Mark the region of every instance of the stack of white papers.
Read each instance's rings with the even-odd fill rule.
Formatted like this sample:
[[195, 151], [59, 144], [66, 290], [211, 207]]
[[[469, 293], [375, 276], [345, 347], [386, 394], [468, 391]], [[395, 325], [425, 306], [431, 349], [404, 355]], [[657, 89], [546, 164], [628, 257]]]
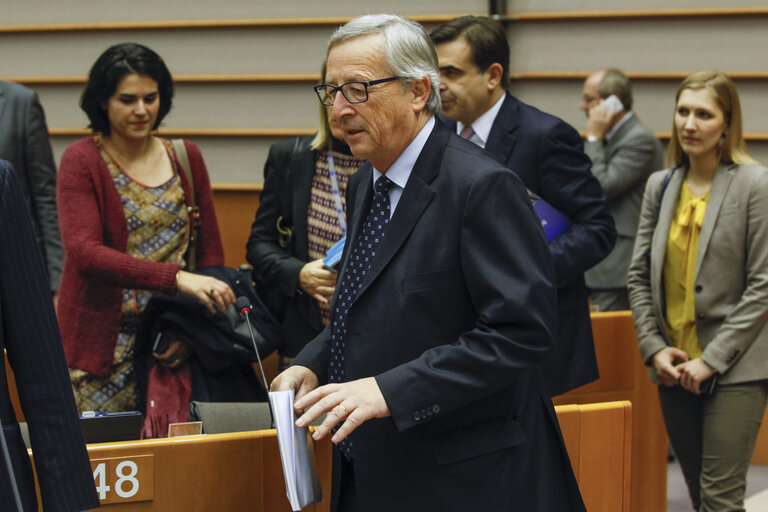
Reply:
[[269, 392], [269, 399], [277, 432], [278, 441], [288, 498], [293, 511], [299, 511], [308, 505], [322, 500], [322, 493], [315, 459], [312, 439], [307, 428], [299, 428], [295, 426], [294, 406], [294, 390]]

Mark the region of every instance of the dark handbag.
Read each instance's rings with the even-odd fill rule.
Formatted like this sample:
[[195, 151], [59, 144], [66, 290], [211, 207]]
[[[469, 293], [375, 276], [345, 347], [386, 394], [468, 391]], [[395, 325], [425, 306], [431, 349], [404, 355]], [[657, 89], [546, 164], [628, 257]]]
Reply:
[[190, 225], [189, 242], [187, 254], [187, 270], [195, 270], [197, 262], [197, 241], [201, 222], [200, 217], [200, 211], [195, 198], [194, 180], [186, 148], [182, 139], [173, 139], [172, 142], [177, 157], [183, 170], [189, 186], [189, 193], [187, 197], [187, 208], [190, 219]]

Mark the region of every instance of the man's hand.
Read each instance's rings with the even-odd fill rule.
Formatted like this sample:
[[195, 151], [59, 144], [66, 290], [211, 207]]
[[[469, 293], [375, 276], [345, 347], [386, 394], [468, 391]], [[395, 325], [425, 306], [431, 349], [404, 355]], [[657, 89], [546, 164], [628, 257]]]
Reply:
[[606, 108], [602, 100], [600, 103], [589, 109], [587, 126], [586, 131], [587, 136], [596, 136], [598, 139], [603, 140], [612, 127], [612, 122], [614, 118], [614, 107], [612, 106]]
[[681, 364], [677, 368], [680, 373], [680, 385], [685, 389], [695, 394], [701, 394], [700, 385], [704, 381], [713, 375], [716, 371], [700, 358], [697, 358]]
[[328, 304], [328, 299], [325, 297], [333, 294], [335, 287], [337, 278], [337, 274], [324, 267], [322, 258], [305, 264], [300, 271], [299, 278], [299, 287], [316, 300], [321, 303]]
[[688, 355], [683, 351], [674, 347], [666, 347], [653, 355], [653, 368], [656, 375], [663, 385], [668, 386], [673, 386], [679, 383], [681, 373], [677, 364], [688, 361]]
[[388, 406], [374, 377], [370, 377], [340, 384], [331, 384], [320, 387], [295, 402], [295, 407], [298, 411], [310, 407], [295, 423], [300, 428], [305, 427], [324, 413], [328, 413], [326, 418], [313, 435], [313, 439], [319, 440], [326, 436], [338, 422], [345, 421], [331, 439], [333, 443], [339, 443], [360, 425], [369, 419], [387, 417], [391, 415]]
[[270, 391], [284, 391], [294, 389], [294, 399], [298, 400], [305, 395], [318, 387], [319, 381], [317, 375], [309, 368], [297, 365], [290, 367], [278, 375], [270, 384]]

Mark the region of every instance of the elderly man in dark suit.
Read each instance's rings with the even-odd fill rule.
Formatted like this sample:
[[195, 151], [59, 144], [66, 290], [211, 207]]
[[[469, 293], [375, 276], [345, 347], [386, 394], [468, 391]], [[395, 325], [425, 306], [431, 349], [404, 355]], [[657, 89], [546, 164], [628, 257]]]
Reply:
[[296, 410], [307, 410], [296, 423], [303, 427], [325, 412], [327, 416], [314, 435], [317, 440], [331, 433], [335, 448], [332, 499], [333, 511], [516, 510], [531, 512], [584, 510], [550, 400], [546, 395], [539, 368], [552, 346], [552, 328], [556, 321], [554, 267], [540, 226], [520, 179], [474, 145], [458, 137], [435, 118], [440, 111], [436, 54], [425, 31], [417, 24], [390, 14], [359, 17], [336, 31], [329, 42], [326, 85], [317, 86], [318, 95], [342, 127], [352, 153], [369, 161], [351, 179], [347, 189], [349, 229], [330, 325], [301, 351], [293, 365], [274, 380], [272, 389], [297, 391]]
[[[0, 356], [6, 350], [10, 365], [14, 372], [21, 405], [29, 426], [33, 454], [44, 510], [66, 512], [90, 509], [99, 505], [88, 458], [80, 427], [43, 263], [18, 179], [10, 163], [0, 159]], [[18, 488], [22, 511], [27, 512], [37, 511], [33, 472], [9, 396], [4, 363], [0, 361], [0, 413], [2, 431], [14, 473], [9, 474], [4, 455], [0, 452], [0, 502], [2, 510], [14, 511], [19, 509], [14, 490]]]
[[503, 27], [497, 22], [488, 18], [465, 16], [454, 20], [434, 30], [430, 35], [436, 46], [440, 69], [442, 107], [449, 128], [482, 147], [519, 176], [527, 187], [570, 219], [570, 228], [548, 244], [555, 263], [558, 289], [558, 325], [555, 350], [545, 364], [545, 375], [552, 397], [597, 379], [598, 372], [593, 343], [584, 272], [602, 260], [614, 246], [616, 233], [599, 182], [590, 174], [590, 160], [584, 153], [581, 139], [577, 131], [563, 121], [522, 102], [506, 91], [509, 84], [509, 47]]
[[38, 244], [46, 261], [51, 292], [55, 295], [58, 290], [62, 268], [63, 252], [58, 223], [58, 217], [55, 199], [56, 191], [56, 169], [50, 144], [44, 112], [36, 94], [31, 90], [18, 84], [0, 81], [0, 159], [5, 159], [13, 164], [18, 174], [25, 201], [31, 215]]

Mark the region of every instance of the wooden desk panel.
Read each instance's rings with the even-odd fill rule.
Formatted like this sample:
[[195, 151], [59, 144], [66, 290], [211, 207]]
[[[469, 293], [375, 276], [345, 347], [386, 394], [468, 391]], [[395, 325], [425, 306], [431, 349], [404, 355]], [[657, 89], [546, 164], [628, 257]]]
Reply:
[[[102, 505], [102, 509], [114, 508], [120, 512], [159, 511], [167, 512], [180, 511], [247, 510], [254, 512], [291, 512], [286, 494], [277, 442], [274, 429], [250, 432], [182, 437], [181, 438], [94, 444], [87, 446], [91, 460], [150, 454], [154, 454], [154, 499], [150, 501], [109, 505]], [[315, 448], [325, 497], [321, 503], [308, 507], [308, 511], [327, 512], [330, 505], [330, 443], [317, 443]]]
[[630, 401], [633, 407], [632, 425], [631, 511], [636, 512], [657, 512], [666, 510], [666, 490], [668, 443], [655, 386], [647, 378], [647, 369], [640, 358], [631, 313], [631, 311], [592, 314], [592, 325], [601, 378], [599, 380], [557, 397], [553, 401], [556, 405], [579, 404], [624, 400]]
[[[152, 480], [153, 496], [151, 501], [103, 504], [101, 509], [114, 509], [119, 512], [241, 510], [256, 512], [289, 512], [290, 508], [286, 495], [275, 430], [259, 431], [88, 445], [89, 456], [93, 462], [117, 458], [133, 460], [140, 456], [151, 459], [154, 476]], [[631, 404], [625, 401], [616, 403], [560, 406], [556, 409], [568, 450], [588, 511], [629, 512], [631, 457]], [[328, 512], [330, 505], [331, 471], [331, 443], [327, 439], [314, 445], [324, 496], [323, 502], [304, 509], [313, 512]], [[146, 476], [138, 473], [137, 478], [141, 483]], [[113, 485], [106, 493], [115, 493]]]

